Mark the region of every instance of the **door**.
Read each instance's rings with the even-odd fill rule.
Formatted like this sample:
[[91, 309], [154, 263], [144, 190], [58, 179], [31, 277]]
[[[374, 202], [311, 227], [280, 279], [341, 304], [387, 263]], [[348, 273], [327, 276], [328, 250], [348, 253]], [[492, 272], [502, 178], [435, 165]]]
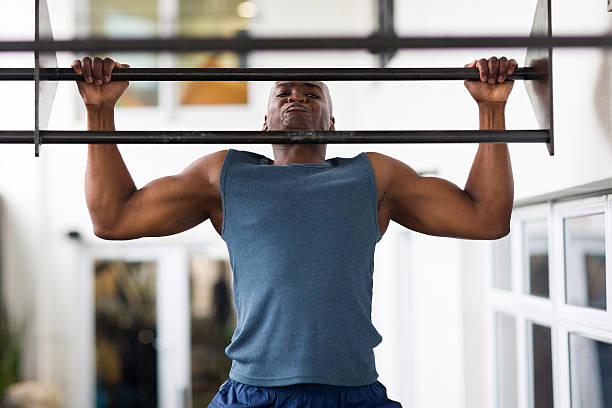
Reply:
[[83, 373], [81, 406], [90, 406], [98, 408], [137, 407], [183, 408], [188, 404], [190, 376], [189, 293], [189, 268], [187, 251], [179, 246], [151, 247], [122, 247], [109, 248], [87, 248], [83, 250], [80, 295], [82, 308], [79, 312], [81, 324], [77, 336], [76, 358], [79, 372]]

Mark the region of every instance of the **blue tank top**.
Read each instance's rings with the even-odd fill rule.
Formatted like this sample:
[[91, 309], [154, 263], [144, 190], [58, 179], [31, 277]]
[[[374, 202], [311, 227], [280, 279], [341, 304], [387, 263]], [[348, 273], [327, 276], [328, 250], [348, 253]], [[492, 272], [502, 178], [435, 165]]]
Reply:
[[232, 363], [229, 377], [236, 381], [255, 386], [278, 386], [305, 383], [358, 386], [374, 383], [378, 378], [373, 350], [383, 339], [371, 322], [372, 288], [375, 245], [381, 238], [377, 216], [377, 192], [375, 175], [366, 152], [351, 158], [331, 158], [322, 163], [275, 165], [267, 157], [251, 152], [229, 149], [222, 165], [220, 183], [223, 211], [222, 236], [227, 245], [234, 278], [233, 286], [237, 323], [231, 342], [225, 350]]

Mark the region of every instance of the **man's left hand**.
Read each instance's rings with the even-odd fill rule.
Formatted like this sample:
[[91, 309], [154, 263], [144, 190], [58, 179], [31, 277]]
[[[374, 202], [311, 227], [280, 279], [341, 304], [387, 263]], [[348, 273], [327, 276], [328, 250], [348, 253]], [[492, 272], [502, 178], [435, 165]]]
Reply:
[[480, 81], [465, 81], [465, 85], [469, 92], [479, 105], [496, 104], [505, 104], [511, 92], [514, 82], [513, 80], [507, 80], [506, 77], [514, 73], [518, 65], [514, 59], [509, 60], [505, 57], [498, 58], [492, 57], [488, 59], [475, 60], [471, 63], [465, 65], [465, 68], [478, 68], [480, 76]]

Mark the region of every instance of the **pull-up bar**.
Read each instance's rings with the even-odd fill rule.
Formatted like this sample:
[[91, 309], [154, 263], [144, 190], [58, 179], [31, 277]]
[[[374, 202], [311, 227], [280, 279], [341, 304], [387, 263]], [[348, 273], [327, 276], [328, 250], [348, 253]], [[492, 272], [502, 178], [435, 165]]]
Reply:
[[[39, 130], [41, 143], [50, 144], [182, 144], [214, 144], [227, 143], [250, 144], [305, 144], [378, 143], [505, 143], [509, 142], [530, 143], [548, 143], [550, 139], [548, 130], [512, 130], [508, 131], [492, 130], [453, 130], [443, 131], [439, 130], [383, 131], [376, 130], [366, 131], [334, 131], [312, 130], [288, 131], [128, 131], [65, 131]], [[4, 143], [34, 143], [34, 131], [0, 131], [0, 140]]]
[[[352, 81], [387, 81], [452, 80], [479, 80], [479, 74], [477, 68], [128, 68], [118, 68], [113, 70], [111, 80], [118, 81], [124, 80], [135, 81], [262, 81], [285, 80]], [[40, 73], [40, 81], [74, 81], [83, 80], [83, 76], [75, 73], [72, 68], [41, 68]], [[0, 68], [0, 80], [34, 80], [35, 70], [31, 68]], [[546, 74], [541, 72], [534, 68], [518, 68], [514, 73], [506, 78], [512, 80], [540, 80], [546, 78]]]
[[[455, 143], [546, 143], [551, 155], [554, 151], [554, 139], [552, 109], [552, 47], [612, 47], [612, 36], [552, 37], [550, 0], [538, 0], [530, 37], [398, 37], [393, 34], [392, 19], [387, 18], [383, 28], [370, 37], [314, 38], [253, 38], [246, 36], [231, 38], [112, 39], [96, 38], [54, 41], [46, 0], [35, 0], [35, 41], [0, 41], [0, 51], [34, 51], [35, 68], [0, 68], [0, 80], [35, 80], [35, 125], [33, 131], [0, 131], [0, 143], [34, 143], [37, 156], [40, 144], [75, 143], [161, 143], [165, 144], [196, 143]], [[528, 47], [525, 65], [507, 78], [513, 80], [524, 80], [541, 130], [479, 131], [474, 130], [322, 131], [261, 132], [257, 131], [120, 131], [116, 132], [86, 131], [41, 130], [48, 121], [58, 81], [76, 81], [84, 79], [70, 68], [57, 68], [56, 51], [84, 51], [90, 53], [116, 51], [168, 51], [172, 52], [233, 50], [238, 52], [286, 50], [366, 50], [380, 54], [385, 61], [398, 49], [467, 48], [505, 48], [510, 47]], [[479, 74], [476, 68], [131, 68], [113, 70], [112, 80], [148, 81], [250, 81], [273, 80], [382, 81], [411, 80], [479, 80]], [[390, 4], [385, 7], [387, 13], [392, 9]]]

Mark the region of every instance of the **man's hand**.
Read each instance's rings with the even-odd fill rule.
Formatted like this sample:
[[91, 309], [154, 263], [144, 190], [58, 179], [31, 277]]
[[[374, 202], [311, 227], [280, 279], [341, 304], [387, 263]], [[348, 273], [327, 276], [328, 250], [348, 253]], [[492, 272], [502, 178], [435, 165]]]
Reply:
[[478, 68], [480, 76], [480, 81], [465, 81], [465, 85], [469, 92], [479, 105], [498, 104], [505, 105], [513, 87], [514, 81], [510, 80], [506, 80], [506, 76], [514, 73], [518, 65], [514, 59], [508, 60], [505, 56], [498, 59], [494, 56], [489, 59], [474, 60], [471, 64], [465, 64], [465, 68]]
[[77, 85], [80, 93], [87, 108], [99, 109], [105, 107], [112, 108], [128, 86], [129, 81], [110, 81], [111, 76], [114, 68], [129, 68], [129, 64], [121, 64], [109, 58], [102, 59], [96, 56], [93, 60], [89, 57], [86, 57], [81, 60], [75, 60], [71, 65], [75, 72], [84, 76], [85, 81], [77, 81]]

